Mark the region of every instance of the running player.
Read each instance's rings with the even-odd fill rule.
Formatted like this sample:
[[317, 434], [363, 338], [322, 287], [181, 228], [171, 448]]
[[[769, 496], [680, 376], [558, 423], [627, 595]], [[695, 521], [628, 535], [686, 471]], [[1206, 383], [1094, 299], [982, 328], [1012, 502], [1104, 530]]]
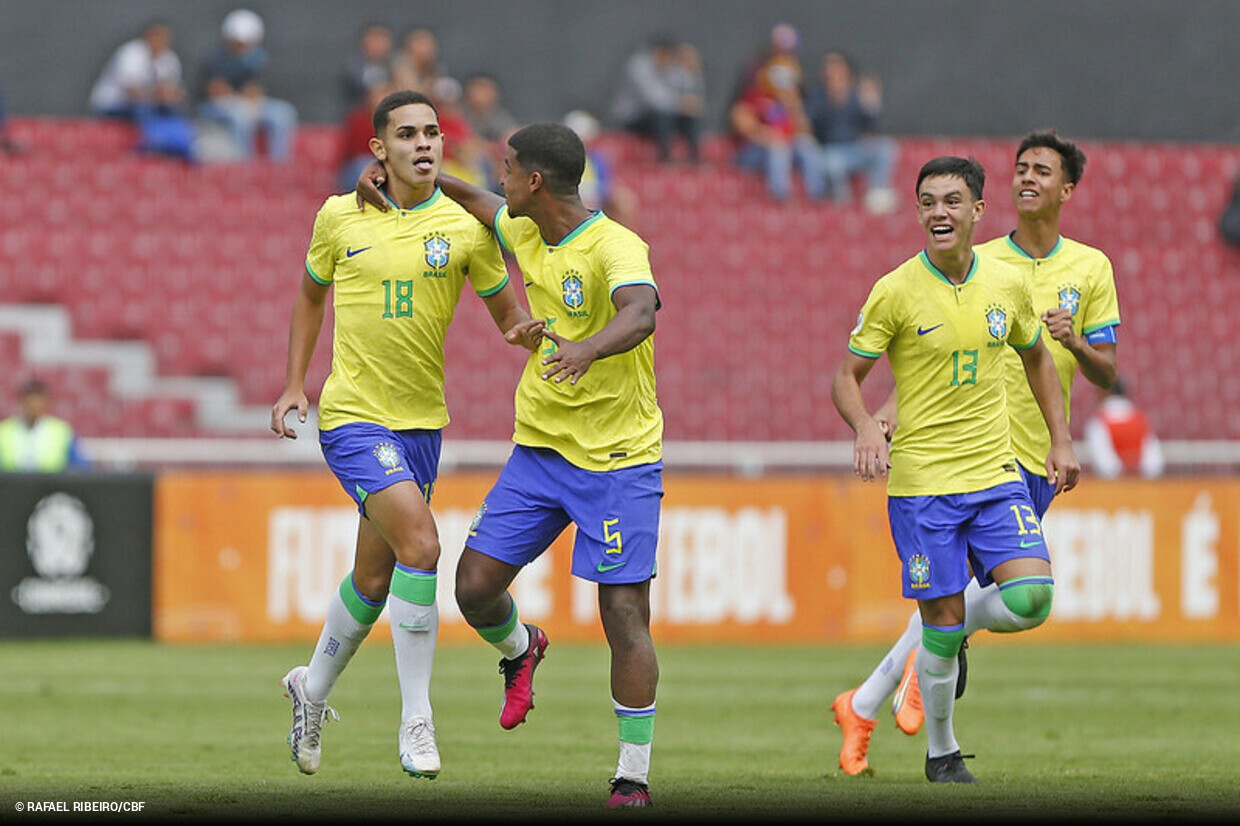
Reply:
[[[1082, 178], [1086, 159], [1082, 150], [1050, 129], [1026, 134], [1017, 149], [1011, 190], [1018, 221], [1014, 231], [975, 247], [978, 254], [991, 255], [1025, 270], [1029, 277], [1035, 309], [1043, 309], [1042, 318], [1052, 339], [1047, 345], [1055, 361], [1068, 415], [1076, 369], [1097, 387], [1108, 388], [1117, 380], [1117, 332], [1120, 316], [1111, 262], [1102, 251], [1060, 235], [1060, 214]], [[844, 736], [840, 754], [840, 767], [848, 774], [857, 774], [868, 768], [868, 743], [882, 705], [895, 692], [892, 708], [898, 728], [910, 735], [918, 732], [925, 718], [913, 658], [922, 633], [919, 613], [914, 611], [905, 632], [861, 686], [838, 696], [831, 707]], [[1049, 451], [1050, 437], [1016, 358], [1008, 358], [1007, 393], [1012, 420], [1012, 445], [1039, 519], [1045, 514], [1054, 494], [1040, 458]], [[966, 590], [965, 639], [981, 628], [1001, 633], [1019, 630], [1029, 622], [1009, 612], [996, 587], [981, 588], [973, 581]], [[891, 433], [896, 423], [895, 394], [875, 416]], [[966, 662], [962, 645], [957, 698], [963, 693]]]
[[[996, 583], [1011, 611], [1035, 626], [1046, 618], [1053, 590], [1050, 561], [1035, 511], [1012, 452], [1005, 386], [1005, 352], [1015, 350], [1052, 440], [1043, 465], [1055, 493], [1076, 486], [1080, 467], [1073, 451], [1054, 362], [1041, 337], [1026, 278], [1019, 269], [973, 252], [973, 229], [984, 213], [984, 170], [972, 159], [939, 157], [922, 166], [917, 182], [918, 216], [927, 236], [926, 249], [883, 277], [873, 287], [850, 337], [849, 350], [835, 375], [832, 390], [837, 409], [856, 434], [853, 468], [864, 481], [887, 476], [890, 527], [902, 565], [903, 595], [917, 600], [922, 623], [921, 640], [914, 663], [923, 693], [928, 741], [925, 774], [932, 782], [974, 782], [956, 741], [952, 724], [959, 649], [964, 638], [964, 591], [970, 578]], [[901, 405], [901, 420], [889, 450], [883, 427], [867, 410], [861, 392], [861, 382], [884, 351], [889, 356]]]
[[320, 765], [322, 726], [328, 716], [338, 719], [326, 702], [332, 688], [387, 603], [403, 705], [397, 745], [401, 766], [412, 776], [434, 778], [440, 770], [429, 690], [438, 623], [436, 570], [441, 546], [429, 504], [438, 469], [442, 429], [450, 422], [444, 395], [444, 339], [464, 285], [469, 282], [510, 342], [536, 348], [538, 337], [520, 337], [528, 318], [509, 282], [501, 251], [490, 231], [439, 190], [435, 182], [444, 154], [436, 107], [425, 95], [406, 91], [387, 95], [374, 110], [371, 149], [390, 172], [383, 194], [392, 210], [358, 212], [349, 196], [330, 196], [317, 214], [300, 289], [292, 312], [285, 386], [271, 413], [270, 429], [287, 439], [298, 437], [285, 418], [294, 409], [301, 423], [307, 420], [306, 372], [322, 325], [328, 292], [332, 290], [335, 316], [331, 371], [320, 394], [319, 437], [326, 462], [357, 506], [360, 516], [353, 568], [328, 605], [326, 621], [309, 663], [289, 670], [282, 683], [292, 702], [291, 757], [303, 773], [314, 774]]
[[[537, 123], [519, 129], [508, 140], [501, 181], [505, 199], [445, 175], [439, 178], [443, 190], [496, 232], [522, 270], [533, 320], [530, 334], [542, 333], [544, 348], [530, 356], [517, 388], [514, 451], [479, 509], [457, 568], [456, 599], [467, 622], [500, 652], [506, 692], [499, 723], [507, 730], [518, 726], [533, 706], [532, 676], [549, 643], [545, 631], [521, 621], [508, 587], [523, 566], [538, 558], [570, 523], [577, 526], [571, 573], [597, 584], [600, 615], [611, 653], [610, 689], [619, 732], [619, 759], [607, 807], [650, 807], [648, 781], [659, 665], [650, 633], [649, 585], [654, 573], [662, 488], [662, 416], [655, 393], [653, 332], [659, 300], [644, 241], [631, 231], [582, 204], [578, 189], [587, 156], [579, 136], [561, 123]], [[378, 205], [368, 184], [377, 171], [372, 166], [359, 178], [359, 192]]]

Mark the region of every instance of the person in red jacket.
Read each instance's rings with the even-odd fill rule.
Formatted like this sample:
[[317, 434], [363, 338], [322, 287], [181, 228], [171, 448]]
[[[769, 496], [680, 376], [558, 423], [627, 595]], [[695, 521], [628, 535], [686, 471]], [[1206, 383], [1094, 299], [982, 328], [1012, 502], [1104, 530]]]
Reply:
[[1160, 442], [1144, 412], [1128, 397], [1123, 383], [1117, 379], [1085, 426], [1086, 455], [1094, 472], [1103, 478], [1113, 478], [1123, 475], [1138, 475], [1148, 478], [1160, 477], [1164, 468], [1164, 460]]

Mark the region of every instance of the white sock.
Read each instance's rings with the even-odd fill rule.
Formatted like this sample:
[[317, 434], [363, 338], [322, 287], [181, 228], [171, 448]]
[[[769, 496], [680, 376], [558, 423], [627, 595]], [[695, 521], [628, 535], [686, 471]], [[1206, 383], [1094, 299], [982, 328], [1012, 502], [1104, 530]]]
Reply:
[[976, 580], [972, 580], [965, 592], [965, 605], [966, 611], [964, 625], [966, 636], [982, 629], [997, 633], [1011, 633], [1025, 630], [1037, 626], [1041, 621], [1021, 617], [1011, 612], [1004, 603], [998, 585], [992, 583], [984, 588], [977, 586]]
[[928, 738], [928, 757], [939, 757], [957, 751], [959, 747], [954, 736], [952, 715], [954, 710], [956, 684], [958, 669], [956, 657], [944, 658], [929, 652], [923, 647], [919, 647], [915, 660], [925, 717], [925, 727]]
[[619, 740], [619, 758], [615, 776], [629, 779], [642, 784], [648, 784], [648, 780], [652, 743], [635, 744]]
[[529, 647], [530, 637], [528, 629], [524, 623], [518, 621], [510, 633], [503, 639], [493, 644], [505, 659], [513, 659], [525, 653]]
[[307, 671], [304, 688], [308, 698], [316, 702], [325, 702], [336, 682], [372, 628], [372, 624], [360, 623], [351, 613], [337, 590], [329, 602], [326, 619]]
[[908, 656], [920, 643], [922, 629], [919, 611], [914, 611], [903, 634], [877, 667], [861, 685], [853, 696], [852, 705], [855, 712], [862, 717], [869, 720], [877, 719], [879, 710], [898, 686], [903, 673], [904, 664]]
[[392, 630], [396, 666], [402, 701], [402, 721], [417, 717], [433, 718], [429, 693], [439, 619], [437, 604], [422, 605], [405, 600], [391, 593], [388, 598], [388, 607]]
[[619, 726], [619, 757], [615, 777], [628, 779], [643, 784], [647, 784], [650, 762], [653, 733], [653, 725], [656, 708], [655, 703], [640, 708], [628, 707], [612, 699]]

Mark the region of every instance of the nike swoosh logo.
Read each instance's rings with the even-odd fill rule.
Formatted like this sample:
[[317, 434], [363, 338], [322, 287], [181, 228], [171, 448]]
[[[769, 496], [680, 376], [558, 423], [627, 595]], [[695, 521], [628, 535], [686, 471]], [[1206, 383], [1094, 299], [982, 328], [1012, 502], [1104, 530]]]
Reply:
[[1037, 546], [1043, 544], [1041, 540], [1036, 540], [1032, 541], [1020, 541], [1020, 548], [1024, 549]]
[[524, 282], [524, 286], [527, 287], [533, 286], [533, 283], [535, 282]]
[[937, 329], [944, 325], [941, 323], [927, 328], [918, 327], [917, 333], [919, 336], [923, 336]]
[[403, 629], [414, 631], [425, 631], [429, 630], [430, 625], [422, 623], [412, 623], [400, 622], [399, 627]]
[[600, 573], [605, 573], [618, 568], [626, 564], [626, 560], [609, 565], [604, 563], [599, 563], [596, 570]]
[[351, 258], [355, 256], [372, 248], [371, 246], [361, 248], [357, 249], [348, 248], [346, 251], [346, 257]]

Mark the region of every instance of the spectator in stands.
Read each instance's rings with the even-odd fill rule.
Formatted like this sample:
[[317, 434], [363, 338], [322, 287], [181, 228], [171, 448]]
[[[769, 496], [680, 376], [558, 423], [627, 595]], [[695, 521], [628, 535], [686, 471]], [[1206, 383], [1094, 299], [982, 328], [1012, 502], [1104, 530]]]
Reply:
[[474, 186], [484, 187], [488, 186], [486, 155], [486, 143], [477, 137], [462, 110], [463, 87], [461, 83], [453, 77], [444, 75], [434, 79], [431, 96], [439, 115], [439, 124], [444, 137], [444, 156], [443, 167], [445, 172], [467, 181]]
[[1085, 453], [1094, 472], [1104, 478], [1114, 478], [1124, 475], [1137, 475], [1147, 478], [1153, 478], [1163, 475], [1164, 459], [1160, 441], [1143, 411], [1128, 397], [1124, 383], [1117, 379], [1085, 426]]
[[207, 59], [203, 68], [204, 96], [198, 108], [198, 115], [205, 121], [223, 126], [226, 141], [212, 141], [202, 153], [207, 160], [248, 160], [259, 155], [258, 136], [265, 138], [265, 156], [272, 161], [285, 162], [291, 158], [298, 118], [296, 110], [290, 102], [269, 96], [263, 80], [268, 58], [263, 45], [265, 29], [262, 17], [247, 9], [237, 9], [225, 16], [221, 29], [221, 44]]
[[89, 465], [74, 428], [66, 421], [50, 414], [51, 398], [48, 386], [41, 380], [29, 379], [20, 388], [20, 413], [0, 422], [0, 472], [61, 472], [67, 470], [86, 469]]
[[519, 123], [503, 103], [501, 89], [497, 79], [492, 75], [480, 72], [469, 76], [465, 82], [461, 111], [473, 132], [481, 143], [482, 155], [479, 160], [483, 166], [488, 188], [495, 193], [501, 193], [498, 182], [507, 139], [519, 127]]
[[195, 132], [188, 108], [181, 61], [173, 48], [174, 34], [169, 24], [155, 19], [142, 28], [140, 35], [125, 42], [112, 54], [91, 90], [90, 109], [94, 115], [131, 120], [139, 129], [139, 150], [193, 159]]
[[874, 76], [866, 74], [857, 77], [851, 59], [840, 52], [829, 52], [822, 59], [819, 82], [813, 85], [806, 96], [806, 110], [815, 138], [820, 145], [821, 168], [825, 176], [830, 197], [839, 204], [852, 201], [852, 180], [854, 176], [864, 176], [866, 187], [864, 201], [867, 209], [875, 213], [889, 213], [896, 207], [896, 198], [890, 184], [899, 148], [893, 138], [877, 133], [877, 123], [882, 110], [881, 82]]
[[[374, 106], [369, 103], [371, 90], [376, 86], [391, 87], [394, 72], [392, 67], [394, 40], [391, 29], [382, 23], [372, 22], [364, 26], [358, 36], [357, 48], [346, 60], [342, 76], [342, 93], [346, 113], [359, 105], [367, 107], [368, 117]], [[374, 103], [382, 99], [381, 95]]]
[[669, 162], [672, 157], [674, 139], [678, 134], [683, 139], [689, 160], [696, 163], [700, 158], [700, 123], [705, 104], [704, 82], [698, 50], [691, 44], [681, 43], [668, 36], [661, 35], [653, 38], [647, 46], [632, 54], [626, 62], [612, 110], [616, 122], [625, 130], [655, 140], [660, 162]]
[[438, 39], [434, 32], [426, 26], [416, 26], [408, 31], [402, 39], [402, 50], [393, 58], [393, 78], [395, 87], [399, 89], [408, 89], [433, 97], [435, 81], [442, 77], [449, 77], [450, 73], [440, 57]]
[[583, 110], [574, 110], [565, 116], [564, 123], [580, 137], [586, 150], [586, 163], [578, 189], [583, 204], [589, 209], [603, 211], [609, 218], [636, 232], [638, 201], [636, 193], [615, 178], [611, 159], [598, 147], [595, 140], [600, 132], [600, 123], [594, 116]]
[[380, 102], [394, 90], [390, 82], [373, 84], [368, 90], [366, 98], [347, 113], [340, 127], [337, 171], [339, 192], [349, 192], [355, 188], [357, 180], [365, 166], [375, 158], [369, 143], [374, 135], [373, 114]]
[[786, 201], [792, 194], [793, 170], [799, 167], [806, 194], [813, 200], [823, 199], [825, 192], [824, 180], [819, 167], [819, 147], [812, 134], [803, 104], [802, 71], [796, 54], [798, 35], [794, 27], [780, 23], [773, 29], [771, 42], [762, 61], [747, 75], [749, 80], [729, 109], [729, 124], [737, 146], [735, 160], [739, 167], [764, 174], [768, 192], [777, 200]]
[[183, 113], [187, 107], [181, 60], [173, 49], [174, 35], [170, 26], [162, 20], [154, 20], [145, 25], [140, 35], [125, 42], [112, 54], [92, 88], [90, 95], [90, 109], [94, 115], [135, 120], [148, 113]]

